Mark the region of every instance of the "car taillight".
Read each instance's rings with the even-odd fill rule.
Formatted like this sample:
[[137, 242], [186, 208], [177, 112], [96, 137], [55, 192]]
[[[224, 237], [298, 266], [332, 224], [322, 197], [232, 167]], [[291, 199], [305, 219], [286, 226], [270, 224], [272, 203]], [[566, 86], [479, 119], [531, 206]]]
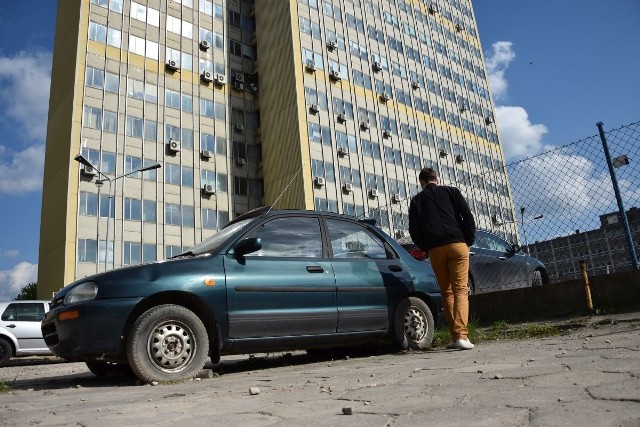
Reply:
[[415, 259], [421, 261], [422, 261], [428, 258], [427, 253], [417, 248], [415, 249], [411, 249], [408, 251], [411, 256]]

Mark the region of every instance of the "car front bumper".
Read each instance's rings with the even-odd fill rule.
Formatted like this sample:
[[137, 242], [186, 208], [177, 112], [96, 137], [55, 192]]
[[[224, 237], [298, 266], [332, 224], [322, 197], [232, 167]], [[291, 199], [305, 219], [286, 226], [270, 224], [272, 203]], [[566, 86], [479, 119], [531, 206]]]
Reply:
[[120, 299], [94, 300], [56, 308], [48, 312], [42, 320], [42, 332], [46, 344], [56, 356], [72, 361], [82, 361], [100, 359], [115, 361], [126, 361], [126, 355], [123, 341], [125, 326], [129, 315], [141, 298], [124, 298]]

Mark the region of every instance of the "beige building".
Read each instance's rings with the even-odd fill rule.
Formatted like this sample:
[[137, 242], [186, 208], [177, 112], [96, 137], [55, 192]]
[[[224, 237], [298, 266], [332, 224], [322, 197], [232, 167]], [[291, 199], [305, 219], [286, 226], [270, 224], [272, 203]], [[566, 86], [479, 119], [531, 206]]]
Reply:
[[[389, 232], [406, 229], [406, 203], [418, 189], [416, 174], [425, 165], [437, 166], [444, 182], [460, 187], [474, 209], [480, 226], [488, 228], [495, 213], [508, 222], [514, 218], [504, 159], [495, 124], [483, 57], [470, 0], [181, 0], [65, 0], [58, 3], [45, 164], [38, 282], [41, 299], [74, 280], [110, 268], [167, 258], [213, 234], [231, 218], [261, 205], [291, 208], [330, 210], [359, 216], [374, 215]], [[73, 160], [79, 153], [95, 167], [91, 168]], [[135, 170], [157, 163], [162, 167], [141, 173]]]

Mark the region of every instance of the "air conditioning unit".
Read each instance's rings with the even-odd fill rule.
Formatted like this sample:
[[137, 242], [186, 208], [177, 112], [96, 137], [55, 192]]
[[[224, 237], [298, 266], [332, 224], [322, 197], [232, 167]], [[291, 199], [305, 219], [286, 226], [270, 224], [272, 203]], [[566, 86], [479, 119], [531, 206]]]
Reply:
[[316, 186], [321, 187], [325, 185], [325, 178], [320, 176], [316, 177], [315, 176], [314, 182]]
[[337, 70], [330, 70], [329, 74], [331, 79], [337, 81], [341, 80], [340, 72]]
[[215, 190], [213, 185], [209, 184], [204, 184], [202, 188], [202, 191], [203, 193], [208, 195], [215, 194]]
[[343, 191], [348, 193], [353, 191], [353, 185], [350, 183], [345, 183], [343, 186]]
[[201, 40], [199, 45], [201, 49], [205, 51], [209, 49], [210, 47], [210, 45], [209, 41], [205, 40]]
[[346, 115], [344, 113], [340, 113], [337, 115], [337, 119], [340, 123], [344, 123], [346, 120]]
[[339, 156], [344, 157], [349, 155], [349, 151], [347, 147], [338, 147], [337, 151]]
[[212, 82], [214, 78], [213, 73], [209, 71], [203, 71], [201, 75], [201, 80], [208, 83], [208, 82]]
[[369, 130], [370, 126], [369, 122], [367, 121], [362, 121], [360, 124], [360, 128], [363, 130]]
[[386, 138], [390, 138], [392, 134], [390, 130], [388, 129], [387, 129], [383, 131], [383, 137]]
[[98, 173], [97, 172], [95, 168], [89, 166], [83, 165], [82, 169], [81, 170], [84, 175], [89, 176], [97, 176]]
[[456, 155], [455, 159], [456, 163], [460, 164], [464, 162], [464, 156], [460, 154]]
[[436, 14], [438, 12], [437, 7], [435, 4], [430, 4], [428, 7], [428, 12], [433, 15], [434, 14]]
[[172, 139], [171, 138], [167, 144], [167, 147], [168, 151], [172, 153], [176, 153], [180, 151], [180, 142]]
[[487, 116], [486, 118], [485, 116], [485, 124], [488, 125], [492, 124], [493, 123], [493, 119], [491, 117]]
[[372, 67], [374, 71], [378, 72], [382, 70], [382, 64], [380, 62], [376, 61], [374, 61]]
[[245, 80], [244, 75], [243, 73], [237, 72], [236, 71], [234, 81], [244, 83]]
[[379, 193], [377, 189], [373, 189], [369, 190], [369, 197], [372, 198], [377, 198], [379, 195]]
[[457, 32], [461, 32], [465, 29], [464, 28], [462, 25], [458, 24], [457, 24], [455, 28]]
[[462, 113], [467, 111], [468, 109], [469, 108], [465, 105], [461, 105], [459, 109]]
[[220, 73], [216, 73], [214, 77], [216, 83], [220, 85], [225, 85], [227, 82], [226, 75]]
[[412, 80], [411, 85], [414, 90], [416, 89], [419, 89], [420, 87], [420, 85], [418, 81], [413, 81]]
[[316, 104], [312, 104], [309, 109], [311, 113], [315, 114], [319, 112], [319, 106]]
[[243, 91], [244, 89], [244, 83], [237, 80], [235, 81], [234, 82], [234, 86], [233, 84], [234, 89], [238, 90], [239, 91]]
[[170, 70], [175, 71], [179, 70], [179, 64], [174, 60], [167, 60], [166, 64], [166, 68]]
[[236, 123], [234, 127], [236, 131], [240, 132], [244, 131], [244, 125], [241, 123]]
[[237, 166], [242, 167], [246, 165], [246, 159], [241, 157], [238, 157], [236, 160], [236, 162]]
[[394, 203], [399, 203], [401, 201], [401, 197], [400, 194], [393, 194], [391, 198], [391, 201]]
[[209, 150], [207, 150], [203, 149], [202, 151], [201, 149], [201, 156], [206, 159], [208, 159], [212, 157], [212, 152]]
[[307, 60], [305, 67], [307, 71], [314, 72], [316, 71], [316, 67], [314, 61], [310, 60]]
[[251, 83], [249, 86], [250, 89], [252, 93], [256, 94], [258, 92], [258, 88], [256, 84], [255, 83]]
[[440, 149], [439, 152], [440, 157], [446, 157], [448, 154], [448, 152], [444, 149]]
[[330, 40], [326, 43], [328, 50], [333, 51], [337, 49], [338, 47], [338, 45], [336, 41], [334, 40]]
[[380, 100], [383, 102], [387, 102], [390, 98], [390, 97], [389, 93], [385, 92], [380, 95]]

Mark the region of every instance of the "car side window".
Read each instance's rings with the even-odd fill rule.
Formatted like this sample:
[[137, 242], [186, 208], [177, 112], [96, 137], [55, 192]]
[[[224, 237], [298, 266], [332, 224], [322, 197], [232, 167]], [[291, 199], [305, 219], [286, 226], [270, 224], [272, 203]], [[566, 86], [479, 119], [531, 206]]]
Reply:
[[490, 235], [486, 235], [486, 239], [489, 249], [505, 253], [510, 250], [510, 245], [505, 241], [501, 239], [496, 236]]
[[41, 321], [44, 315], [44, 308], [42, 303], [22, 303], [18, 304], [14, 303], [15, 304], [10, 304], [2, 315], [1, 319], [4, 321]]
[[284, 218], [276, 218], [266, 222], [253, 231], [248, 237], [260, 238], [262, 242], [262, 248], [258, 251], [245, 255], [248, 257], [305, 257], [318, 258], [322, 257], [322, 242], [319, 219], [315, 217], [286, 217]]
[[476, 232], [475, 240], [473, 246], [480, 248], [486, 249], [490, 249], [489, 248], [485, 239], [485, 234], [481, 232]]
[[334, 258], [387, 258], [387, 253], [382, 240], [377, 237], [364, 227], [358, 224], [348, 221], [331, 219], [326, 220], [331, 245]]
[[17, 316], [16, 307], [17, 304], [9, 304], [5, 310], [2, 314], [1, 319], [3, 321], [15, 321]]

